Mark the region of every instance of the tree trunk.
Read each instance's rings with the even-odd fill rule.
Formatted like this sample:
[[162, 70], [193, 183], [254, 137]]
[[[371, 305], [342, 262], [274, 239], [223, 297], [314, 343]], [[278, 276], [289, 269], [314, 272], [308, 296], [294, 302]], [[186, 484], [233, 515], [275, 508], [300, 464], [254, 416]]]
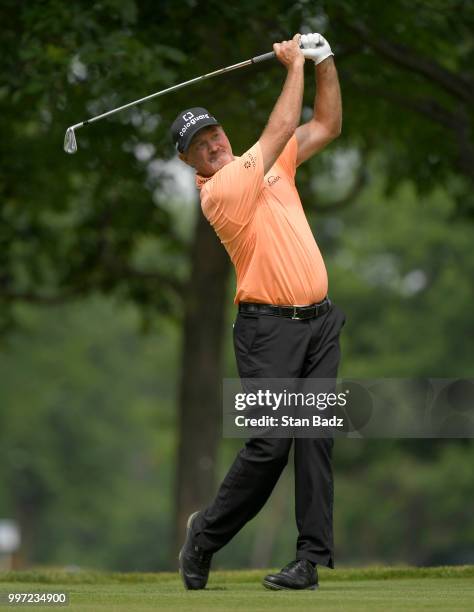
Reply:
[[209, 502], [215, 493], [215, 466], [221, 430], [223, 355], [223, 345], [225, 318], [225, 301], [230, 261], [225, 250], [204, 216], [199, 212], [195, 228], [194, 241], [191, 253], [192, 261], [190, 276], [186, 290], [179, 395], [179, 413], [176, 478], [175, 487], [174, 535], [172, 547], [172, 565], [177, 565], [177, 553], [183, 541], [187, 519], [190, 513], [201, 508]]
[[22, 570], [31, 566], [34, 560], [33, 558], [37, 542], [37, 538], [35, 537], [35, 533], [38, 523], [36, 519], [42, 506], [41, 502], [29, 501], [18, 499], [16, 505], [15, 519], [19, 527], [21, 540], [20, 546], [13, 556], [12, 565], [12, 569], [18, 570]]

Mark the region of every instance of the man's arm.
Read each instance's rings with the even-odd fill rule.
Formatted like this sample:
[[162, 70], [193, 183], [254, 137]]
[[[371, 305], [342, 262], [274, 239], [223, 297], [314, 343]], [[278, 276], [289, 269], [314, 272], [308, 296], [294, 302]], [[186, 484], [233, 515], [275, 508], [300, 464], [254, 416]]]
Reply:
[[341, 96], [337, 73], [333, 57], [328, 57], [315, 67], [316, 73], [316, 87], [317, 91], [314, 104], [314, 111], [312, 119], [308, 122], [298, 127], [295, 132], [298, 144], [298, 150], [296, 164], [298, 165], [322, 149], [340, 134], [342, 125], [342, 107]]
[[299, 46], [300, 35], [298, 34], [293, 37], [292, 41], [274, 44], [273, 48], [278, 59], [288, 70], [287, 76], [281, 93], [274, 107], [267, 124], [259, 140], [263, 158], [264, 173], [268, 172], [283, 150], [288, 141], [294, 133], [300, 119], [304, 84], [304, 63], [305, 59]]

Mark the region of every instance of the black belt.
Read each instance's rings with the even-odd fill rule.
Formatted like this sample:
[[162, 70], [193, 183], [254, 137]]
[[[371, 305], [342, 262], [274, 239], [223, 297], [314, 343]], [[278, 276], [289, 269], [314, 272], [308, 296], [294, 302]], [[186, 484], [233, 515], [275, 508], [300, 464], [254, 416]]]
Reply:
[[315, 318], [325, 313], [331, 308], [332, 304], [328, 296], [323, 301], [313, 304], [305, 306], [281, 306], [269, 304], [241, 302], [238, 304], [239, 312], [250, 314], [280, 316], [298, 320]]

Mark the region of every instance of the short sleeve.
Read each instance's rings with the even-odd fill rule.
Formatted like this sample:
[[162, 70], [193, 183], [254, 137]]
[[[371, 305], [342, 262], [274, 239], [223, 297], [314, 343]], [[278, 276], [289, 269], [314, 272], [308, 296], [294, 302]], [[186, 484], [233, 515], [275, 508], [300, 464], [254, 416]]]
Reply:
[[294, 133], [287, 143], [285, 147], [277, 160], [277, 162], [283, 169], [288, 176], [292, 179], [294, 178], [296, 171], [296, 163], [298, 147], [297, 139]]
[[258, 197], [264, 186], [263, 162], [260, 144], [257, 142], [240, 157], [227, 164], [212, 177], [204, 186], [201, 195], [203, 210], [206, 216], [218, 231], [228, 221], [235, 226], [242, 226], [248, 224], [254, 213]]

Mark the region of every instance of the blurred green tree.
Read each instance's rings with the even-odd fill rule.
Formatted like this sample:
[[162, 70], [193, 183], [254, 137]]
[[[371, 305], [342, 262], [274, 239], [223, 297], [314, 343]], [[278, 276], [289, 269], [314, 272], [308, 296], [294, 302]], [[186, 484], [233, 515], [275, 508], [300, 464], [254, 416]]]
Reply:
[[142, 570], [167, 567], [167, 551], [170, 544], [170, 518], [172, 514], [172, 468], [176, 442], [175, 390], [178, 357], [176, 343], [177, 330], [170, 324], [156, 336], [137, 335], [139, 312], [133, 306], [122, 307], [112, 300], [92, 296], [84, 300], [40, 310], [28, 305], [17, 306], [15, 311], [23, 330], [8, 336], [8, 351], [0, 351], [0, 370], [3, 374], [0, 390], [0, 516], [14, 517], [21, 526], [22, 546], [16, 560], [17, 566], [46, 563]]

